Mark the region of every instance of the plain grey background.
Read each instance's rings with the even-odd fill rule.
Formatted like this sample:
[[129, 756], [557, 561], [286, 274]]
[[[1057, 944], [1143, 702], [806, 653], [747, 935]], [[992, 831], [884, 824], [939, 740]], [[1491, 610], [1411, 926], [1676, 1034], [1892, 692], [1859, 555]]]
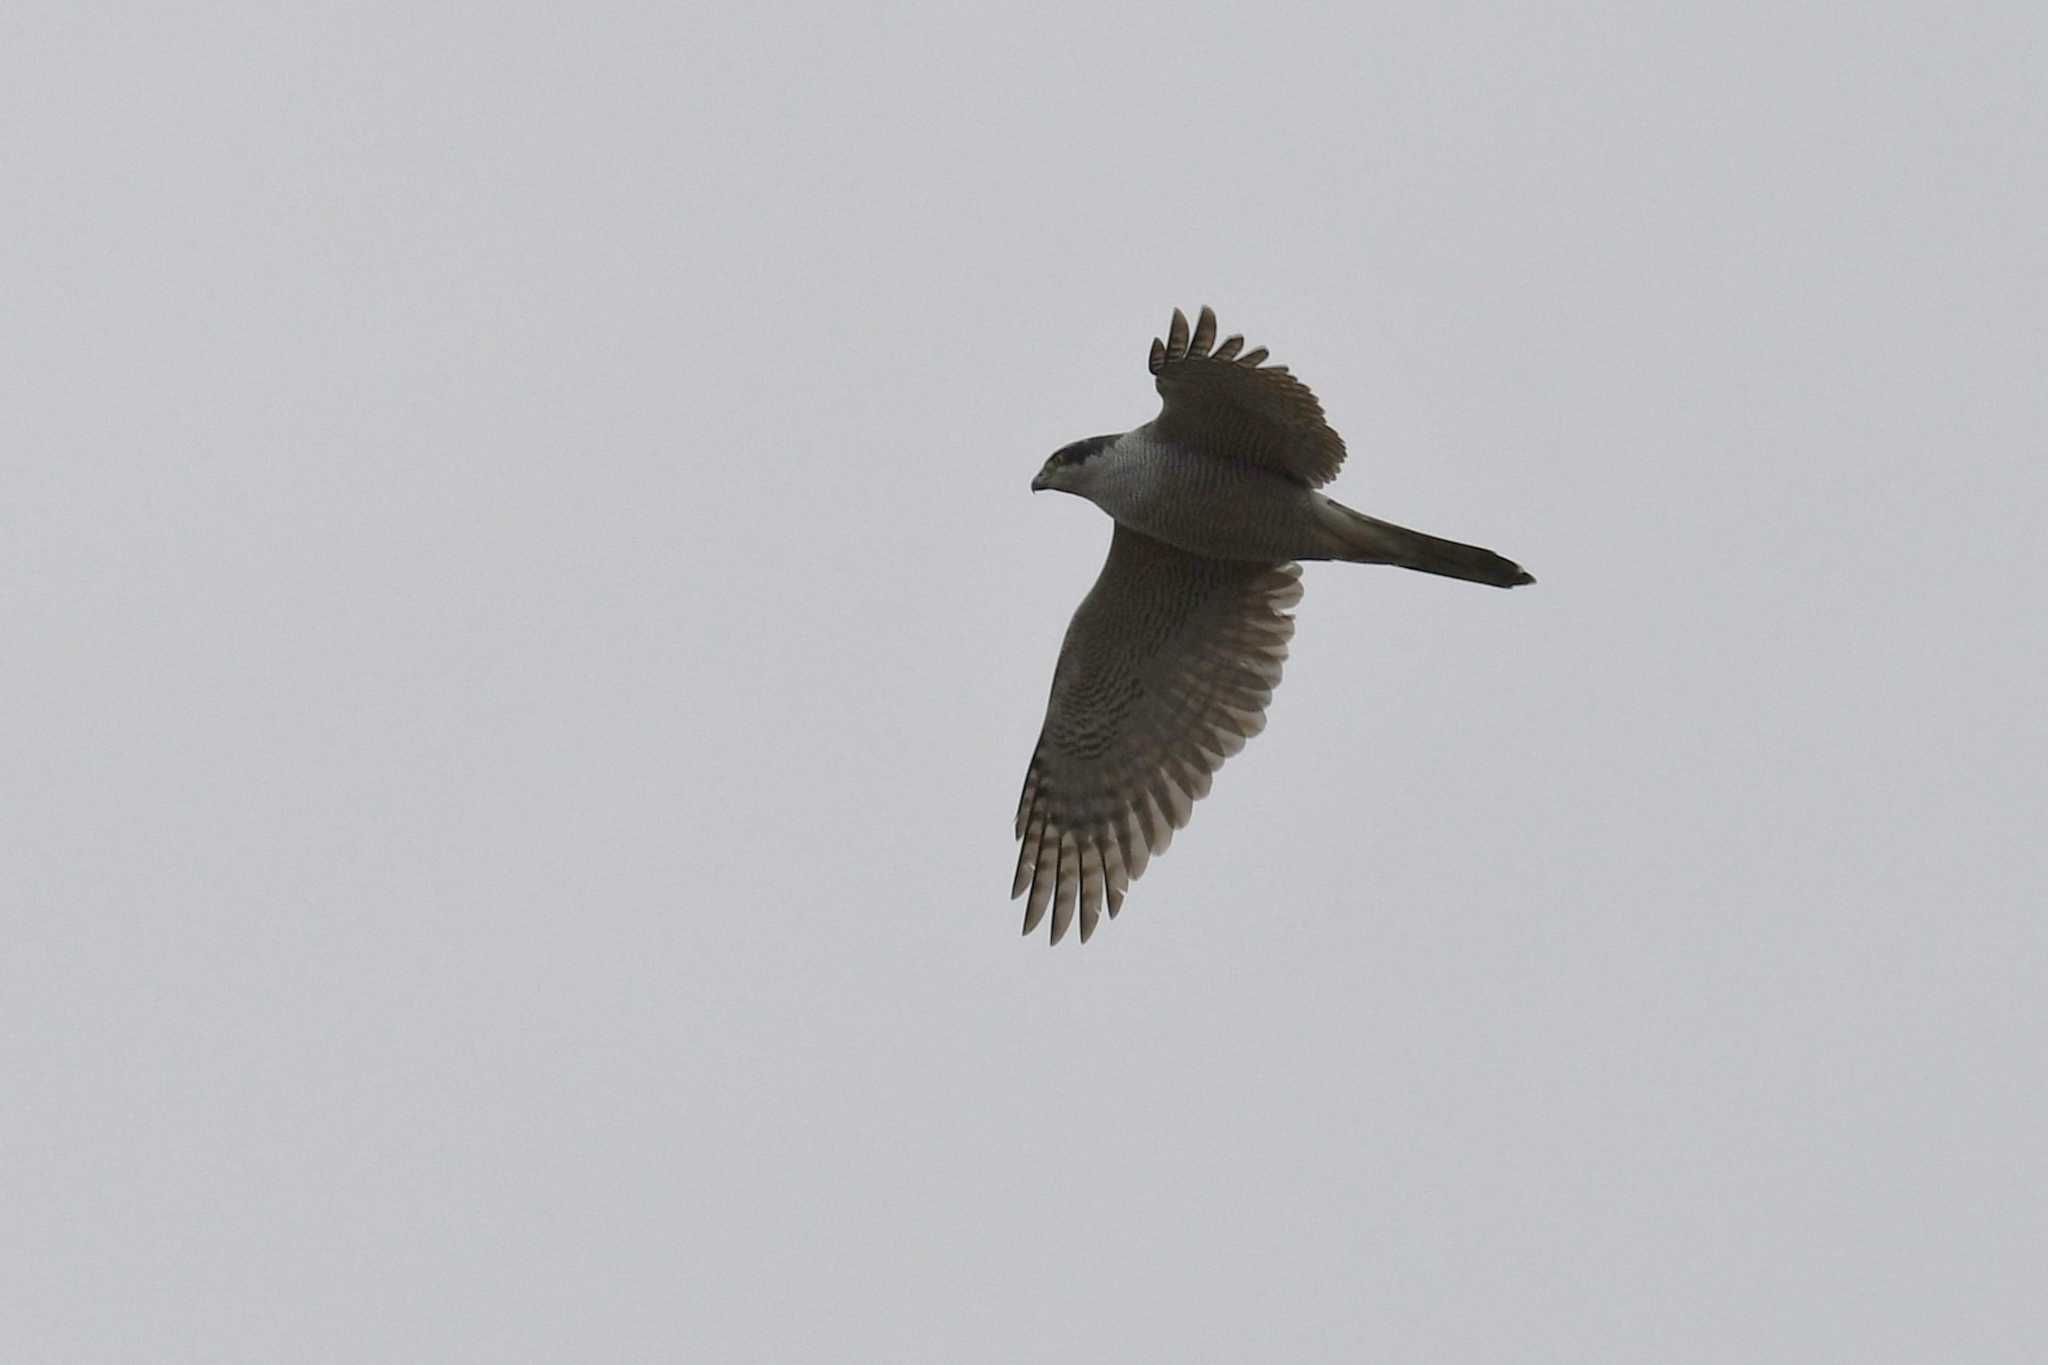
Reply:
[[[0, 1355], [11, 1361], [1076, 1360], [2038, 1361], [2044, 1348], [2044, 765], [2044, 36], [2039, 6], [723, 6], [9, 6], [5, 23], [0, 622], [4, 635]], [[1019, 941], [1009, 822], [1065, 620], [1097, 572], [1110, 527], [1085, 503], [1026, 492], [1045, 453], [1153, 413], [1144, 351], [1172, 307], [1207, 304], [1315, 386], [1353, 454], [1333, 493], [1371, 512], [1516, 556], [1542, 581], [1510, 594], [1384, 569], [1313, 565], [1274, 719], [1094, 943]]]

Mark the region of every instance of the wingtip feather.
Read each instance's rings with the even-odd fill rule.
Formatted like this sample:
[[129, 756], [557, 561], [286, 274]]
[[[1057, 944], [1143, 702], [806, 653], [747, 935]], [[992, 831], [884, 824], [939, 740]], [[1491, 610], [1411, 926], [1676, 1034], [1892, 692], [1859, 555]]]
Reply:
[[1187, 355], [1190, 336], [1189, 323], [1183, 311], [1175, 307], [1172, 317], [1166, 345], [1167, 358], [1172, 361], [1182, 361]]

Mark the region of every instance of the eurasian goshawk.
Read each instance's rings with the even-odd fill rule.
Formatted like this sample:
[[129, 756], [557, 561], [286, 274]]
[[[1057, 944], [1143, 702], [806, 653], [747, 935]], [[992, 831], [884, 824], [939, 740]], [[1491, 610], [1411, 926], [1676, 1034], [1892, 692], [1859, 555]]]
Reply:
[[1215, 314], [1204, 306], [1194, 327], [1175, 309], [1166, 340], [1153, 339], [1149, 363], [1164, 405], [1155, 420], [1130, 432], [1074, 442], [1051, 455], [1031, 485], [1086, 497], [1112, 517], [1116, 525], [1106, 565], [1072, 619], [1061, 649], [1042, 732], [1028, 768], [1015, 823], [1021, 847], [1011, 895], [1029, 894], [1022, 929], [1029, 934], [1051, 910], [1050, 942], [1058, 943], [1078, 914], [1083, 942], [1094, 932], [1104, 905], [1114, 917], [1129, 887], [1189, 817], [1221, 763], [1260, 730], [1294, 629], [1290, 609], [1301, 597], [1299, 559], [1388, 564], [1505, 588], [1535, 581], [1517, 565], [1491, 551], [1433, 537], [1363, 515], [1316, 491], [1339, 471], [1346, 449], [1307, 386], [1234, 335], [1215, 347]]

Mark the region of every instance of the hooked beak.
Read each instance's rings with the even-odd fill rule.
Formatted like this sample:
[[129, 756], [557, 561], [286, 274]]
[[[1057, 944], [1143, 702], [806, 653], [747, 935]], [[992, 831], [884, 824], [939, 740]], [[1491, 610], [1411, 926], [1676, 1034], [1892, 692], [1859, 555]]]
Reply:
[[1030, 487], [1033, 492], [1043, 491], [1049, 487], [1044, 472], [1042, 471], [1033, 477]]

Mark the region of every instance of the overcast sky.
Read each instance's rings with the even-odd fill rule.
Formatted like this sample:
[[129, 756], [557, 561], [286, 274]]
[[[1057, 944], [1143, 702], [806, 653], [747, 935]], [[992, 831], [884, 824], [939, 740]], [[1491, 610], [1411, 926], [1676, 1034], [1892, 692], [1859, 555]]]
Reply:
[[[2042, 700], [2048, 482], [2048, 119], [2040, 6], [740, 6], [12, 6], [0, 32], [0, 646], [0, 1356], [12, 1361], [2038, 1361], [2045, 1333], [2048, 735]], [[1315, 387], [1353, 454], [1332, 493], [1379, 516], [1500, 550], [1541, 580], [1511, 594], [1384, 568], [1313, 564], [1272, 720], [1091, 944], [1019, 939], [1010, 821], [1066, 620], [1098, 571], [1111, 527], [1089, 504], [1026, 489], [1057, 445], [1149, 419], [1148, 340], [1203, 302]]]

